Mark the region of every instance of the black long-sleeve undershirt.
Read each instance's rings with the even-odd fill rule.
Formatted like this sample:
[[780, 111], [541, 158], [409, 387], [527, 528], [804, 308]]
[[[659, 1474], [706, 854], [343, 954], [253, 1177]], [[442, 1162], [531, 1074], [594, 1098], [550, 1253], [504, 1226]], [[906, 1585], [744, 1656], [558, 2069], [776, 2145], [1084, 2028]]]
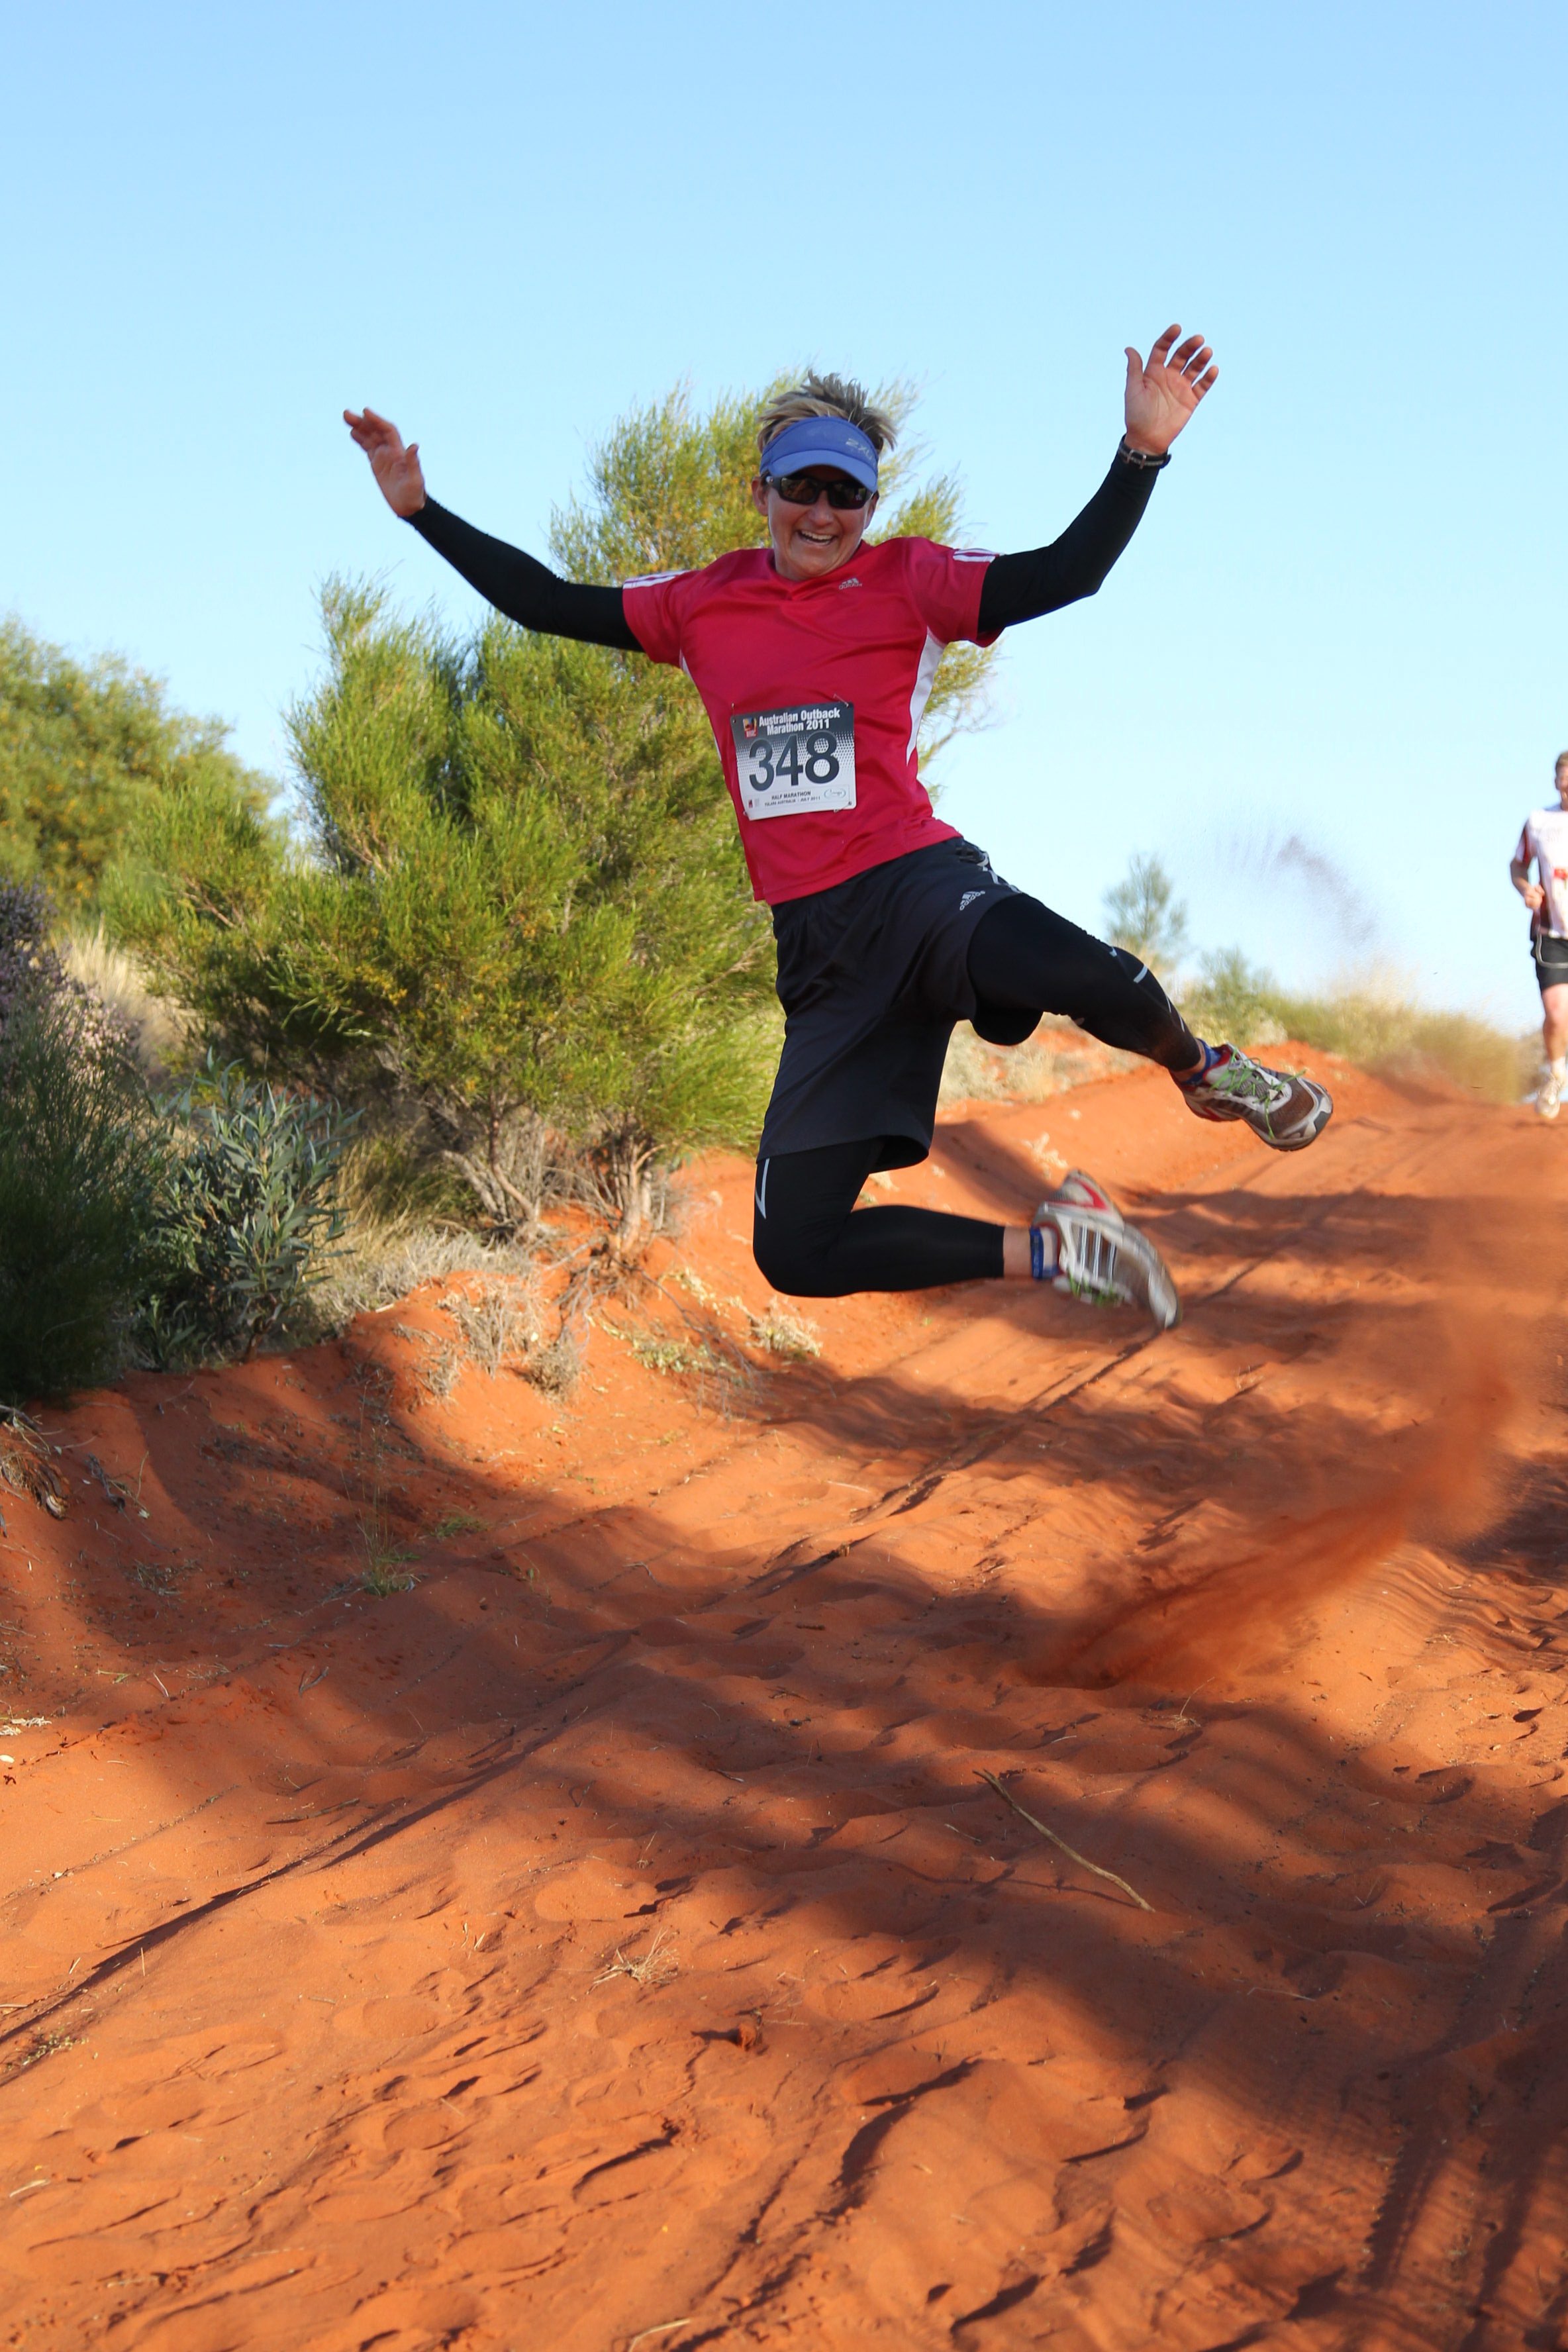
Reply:
[[563, 580], [532, 556], [479, 530], [430, 499], [410, 520], [413, 526], [475, 589], [507, 617], [529, 629], [637, 653], [644, 650], [626, 618], [621, 587], [586, 584]]
[[[1152, 493], [1158, 467], [1134, 465], [1120, 448], [1101, 486], [1058, 540], [1034, 551], [994, 557], [985, 572], [979, 610], [978, 633], [984, 639], [1095, 593], [1131, 539]], [[410, 521], [422, 537], [502, 614], [528, 629], [633, 652], [644, 650], [626, 619], [621, 588], [565, 581], [527, 553], [479, 530], [429, 499]]]
[[1057, 541], [1027, 552], [997, 555], [986, 569], [979, 609], [978, 634], [984, 638], [1096, 593], [1131, 541], [1147, 506], [1160, 467], [1135, 465], [1120, 447], [1104, 479], [1094, 495]]

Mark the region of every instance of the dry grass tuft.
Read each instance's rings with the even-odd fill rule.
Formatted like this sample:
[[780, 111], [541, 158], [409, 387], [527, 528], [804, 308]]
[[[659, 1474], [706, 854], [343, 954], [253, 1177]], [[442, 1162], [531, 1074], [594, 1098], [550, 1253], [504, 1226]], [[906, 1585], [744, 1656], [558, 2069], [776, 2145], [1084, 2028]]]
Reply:
[[461, 1374], [463, 1357], [460, 1349], [453, 1342], [430, 1342], [432, 1352], [416, 1375], [419, 1381], [428, 1393], [439, 1401], [444, 1401], [452, 1393]]
[[18, 1408], [0, 1408], [0, 1485], [41, 1505], [55, 1518], [64, 1518], [68, 1509], [67, 1488], [60, 1473], [54, 1466], [50, 1444], [34, 1421]]
[[772, 1297], [763, 1315], [748, 1314], [749, 1332], [753, 1344], [785, 1360], [803, 1360], [820, 1357], [823, 1349], [819, 1332], [808, 1319], [789, 1308], [777, 1297]]
[[570, 1391], [582, 1373], [584, 1360], [583, 1346], [574, 1329], [564, 1326], [553, 1339], [534, 1350], [521, 1367], [523, 1377], [547, 1395], [559, 1397]]
[[[367, 1565], [361, 1578], [361, 1589], [371, 1597], [386, 1598], [413, 1590], [416, 1580], [413, 1574], [389, 1561], [377, 1559]], [[394, 1555], [394, 1559], [402, 1559], [405, 1555]]]
[[58, 954], [66, 971], [121, 1018], [142, 1071], [153, 1083], [165, 1086], [191, 1057], [195, 1037], [191, 1017], [176, 1002], [153, 992], [134, 958], [110, 942], [100, 926], [89, 930], [68, 932], [58, 941]]
[[374, 1597], [384, 1598], [412, 1590], [416, 1579], [408, 1571], [408, 1563], [416, 1557], [413, 1551], [396, 1545], [385, 1502], [378, 1491], [372, 1496], [360, 1517], [358, 1530], [365, 1564], [361, 1579], [361, 1589]]
[[494, 1381], [505, 1366], [528, 1358], [542, 1341], [540, 1303], [532, 1266], [522, 1276], [486, 1278], [470, 1289], [453, 1291], [441, 1300], [441, 1310], [455, 1321], [464, 1354], [489, 1378]]
[[630, 1958], [617, 1948], [612, 1960], [593, 1981], [596, 1987], [624, 1975], [641, 1990], [653, 1990], [669, 1982], [679, 1974], [679, 1963], [667, 1931], [660, 1929], [655, 1936], [647, 1951], [639, 1957]]
[[131, 1578], [138, 1586], [160, 1599], [169, 1600], [178, 1598], [179, 1589], [176, 1571], [172, 1568], [157, 1562], [142, 1561], [133, 1564], [130, 1570]]
[[447, 1541], [463, 1535], [483, 1532], [486, 1522], [470, 1513], [457, 1512], [445, 1515], [425, 1530], [424, 1539], [432, 1542]]
[[535, 1265], [531, 1251], [515, 1242], [489, 1243], [476, 1234], [395, 1219], [383, 1222], [353, 1214], [333, 1274], [319, 1293], [321, 1309], [334, 1328], [341, 1328], [359, 1313], [392, 1305], [431, 1281], [472, 1275], [487, 1280], [530, 1276]]
[[637, 1362], [663, 1375], [718, 1371], [721, 1368], [710, 1349], [701, 1341], [694, 1345], [688, 1340], [657, 1333], [627, 1334], [630, 1349]]
[[416, 1376], [427, 1392], [440, 1401], [450, 1396], [468, 1361], [492, 1380], [510, 1368], [552, 1396], [569, 1391], [582, 1370], [583, 1348], [570, 1323], [569, 1301], [554, 1337], [546, 1339], [539, 1261], [534, 1249], [519, 1241], [489, 1242], [468, 1232], [360, 1215], [351, 1220], [347, 1244], [335, 1272], [320, 1295], [321, 1311], [329, 1328], [340, 1329], [356, 1314], [385, 1307], [433, 1280], [458, 1281], [439, 1305], [456, 1327], [452, 1340], [444, 1344], [420, 1335], [429, 1353]]
[[1465, 1013], [1431, 1012], [1391, 993], [1352, 989], [1321, 999], [1278, 997], [1271, 1007], [1283, 1033], [1305, 1045], [1316, 1046], [1390, 1076], [1415, 1079], [1438, 1076], [1487, 1100], [1508, 1104], [1520, 1100], [1531, 1081], [1539, 1044], [1533, 1036], [1520, 1039]]

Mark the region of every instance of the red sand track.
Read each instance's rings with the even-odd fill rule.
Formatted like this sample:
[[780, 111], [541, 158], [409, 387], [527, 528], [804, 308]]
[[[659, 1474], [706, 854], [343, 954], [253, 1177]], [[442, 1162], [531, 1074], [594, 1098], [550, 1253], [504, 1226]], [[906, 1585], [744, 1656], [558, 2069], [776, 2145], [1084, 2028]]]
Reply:
[[[0, 1979], [0, 2342], [23, 2347], [613, 2352], [696, 2347], [1382, 2347], [1497, 2352], [1568, 2344], [1568, 2022], [1563, 1348], [1568, 1139], [1519, 1113], [1395, 1093], [1340, 1071], [1335, 1128], [1299, 1159], [1188, 1120], [1155, 1076], [953, 1118], [895, 1196], [1020, 1211], [1037, 1190], [1041, 1135], [1115, 1185], [1157, 1233], [1183, 1283], [1189, 1319], [1171, 1336], [1017, 1288], [826, 1305], [823, 1359], [727, 1383], [647, 1368], [624, 1335], [706, 1319], [677, 1268], [760, 1307], [740, 1163], [706, 1166], [661, 1289], [607, 1308], [570, 1402], [470, 1370], [443, 1404], [414, 1378], [444, 1319], [432, 1295], [358, 1323], [346, 1344], [190, 1381], [142, 1379], [49, 1420], [73, 1473], [66, 1523], [6, 1496], [0, 1713], [47, 1722], [0, 1735], [5, 1938]], [[354, 1584], [378, 1494], [420, 1580], [379, 1601]], [[976, 1776], [982, 1770], [1150, 1908], [1054, 1847]], [[88, 1456], [139, 1489], [146, 1517], [114, 1509]]]

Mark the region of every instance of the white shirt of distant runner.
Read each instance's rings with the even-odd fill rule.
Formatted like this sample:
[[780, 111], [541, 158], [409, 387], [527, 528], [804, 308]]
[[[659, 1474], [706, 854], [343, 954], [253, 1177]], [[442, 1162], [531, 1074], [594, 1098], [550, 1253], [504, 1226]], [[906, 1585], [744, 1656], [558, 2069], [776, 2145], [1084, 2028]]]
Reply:
[[[1546, 1118], [1555, 1116], [1559, 1097], [1568, 1083], [1568, 982], [1549, 984], [1542, 988], [1543, 1048], [1548, 1065], [1548, 1079], [1537, 1097], [1537, 1108]], [[1555, 877], [1531, 877], [1530, 865], [1541, 866], [1540, 850], [1531, 851], [1528, 821], [1510, 866], [1511, 883], [1538, 920], [1545, 914], [1550, 928], [1549, 887]], [[1568, 751], [1558, 755], [1554, 776], [1559, 809], [1568, 814]]]

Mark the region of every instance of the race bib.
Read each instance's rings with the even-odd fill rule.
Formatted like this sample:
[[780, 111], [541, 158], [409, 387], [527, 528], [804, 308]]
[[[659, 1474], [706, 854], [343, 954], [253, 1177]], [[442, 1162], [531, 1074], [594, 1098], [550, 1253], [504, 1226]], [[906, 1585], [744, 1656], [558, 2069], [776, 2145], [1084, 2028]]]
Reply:
[[830, 702], [766, 712], [733, 715], [731, 721], [742, 803], [748, 817], [761, 819], [786, 814], [852, 809], [857, 805], [853, 704]]

